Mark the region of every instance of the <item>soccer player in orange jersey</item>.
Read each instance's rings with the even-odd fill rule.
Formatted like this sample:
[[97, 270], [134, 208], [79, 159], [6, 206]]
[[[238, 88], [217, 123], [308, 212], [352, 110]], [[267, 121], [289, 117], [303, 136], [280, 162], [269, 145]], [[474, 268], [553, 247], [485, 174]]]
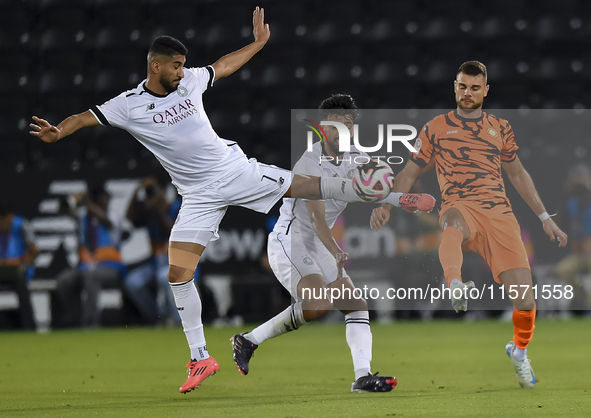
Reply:
[[[560, 248], [567, 244], [567, 235], [561, 231], [547, 213], [530, 176], [525, 170], [517, 155], [517, 147], [511, 126], [507, 121], [482, 111], [483, 101], [489, 90], [485, 65], [477, 61], [470, 61], [460, 65], [454, 85], [457, 109], [433, 119], [424, 126], [415, 143], [418, 152], [412, 154], [403, 171], [396, 178], [392, 192], [408, 192], [420, 175], [435, 166], [442, 197], [440, 220], [442, 234], [439, 255], [446, 281], [452, 291], [452, 305], [456, 311], [467, 310], [467, 293], [475, 286], [473, 282], [461, 282], [462, 250], [477, 252], [482, 255], [492, 270], [494, 279], [508, 290], [512, 286], [528, 285], [524, 293], [519, 286], [519, 296], [512, 300], [514, 307], [513, 319], [514, 327], [513, 340], [506, 345], [506, 352], [514, 366], [519, 384], [524, 388], [535, 388], [535, 377], [525, 350], [533, 336], [536, 307], [532, 286], [532, 277], [519, 227], [506, 194], [501, 171], [502, 167], [517, 191], [540, 219], [544, 230], [552, 241], [558, 239]], [[384, 204], [372, 212], [371, 227], [378, 230], [389, 221], [391, 206]], [[459, 298], [453, 296], [453, 289], [460, 289], [462, 294]]]

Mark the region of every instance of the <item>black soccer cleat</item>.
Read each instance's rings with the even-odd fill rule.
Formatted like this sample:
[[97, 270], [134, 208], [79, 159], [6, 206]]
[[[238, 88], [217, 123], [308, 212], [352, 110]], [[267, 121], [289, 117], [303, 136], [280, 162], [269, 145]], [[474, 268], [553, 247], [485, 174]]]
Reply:
[[382, 376], [378, 376], [377, 372], [372, 375], [371, 373], [358, 379], [352, 383], [351, 390], [352, 393], [359, 393], [382, 392], [389, 392], [396, 387], [397, 381], [395, 377]]
[[244, 333], [234, 335], [230, 340], [232, 343], [233, 353], [233, 357], [234, 361], [242, 375], [247, 375], [249, 371], [249, 362], [254, 352], [258, 347], [258, 345], [253, 343], [244, 337]]

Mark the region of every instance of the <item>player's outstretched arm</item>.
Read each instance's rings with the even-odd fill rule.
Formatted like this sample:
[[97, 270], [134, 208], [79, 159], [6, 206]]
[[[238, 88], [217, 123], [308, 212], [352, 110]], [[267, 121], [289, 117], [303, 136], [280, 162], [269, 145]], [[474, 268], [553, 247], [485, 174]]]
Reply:
[[307, 208], [314, 230], [321, 241], [336, 259], [338, 272], [337, 275], [337, 279], [341, 279], [344, 265], [349, 258], [348, 254], [342, 250], [334, 238], [325, 218], [325, 205], [323, 201], [306, 201]]
[[[400, 174], [396, 176], [392, 190], [393, 193], [408, 193], [423, 171], [423, 169], [417, 164], [411, 160], [409, 160]], [[390, 218], [390, 211], [395, 206], [388, 204], [383, 204], [372, 211], [372, 214], [370, 220], [370, 227], [377, 231], [387, 224]]]
[[240, 68], [245, 64], [259, 51], [264, 47], [270, 36], [270, 32], [269, 25], [264, 23], [264, 9], [257, 6], [253, 13], [253, 28], [254, 42], [236, 51], [222, 57], [212, 65], [215, 71], [215, 76], [214, 81], [220, 78], [229, 76]]
[[84, 127], [98, 125], [98, 121], [90, 111], [84, 111], [86, 112], [70, 116], [55, 127], [45, 120], [34, 116], [32, 118], [35, 123], [31, 123], [30, 126], [33, 130], [28, 133], [35, 136], [47, 143], [53, 143], [66, 136], [67, 136]]
[[[524, 168], [517, 156], [512, 162], [503, 162], [502, 165], [508, 176], [511, 182], [520, 195], [534, 212], [538, 216], [545, 214], [546, 210], [541, 200], [531, 177]], [[566, 234], [558, 227], [550, 217], [542, 220], [544, 232], [550, 237], [551, 241], [558, 239], [560, 248], [566, 246], [568, 238]]]

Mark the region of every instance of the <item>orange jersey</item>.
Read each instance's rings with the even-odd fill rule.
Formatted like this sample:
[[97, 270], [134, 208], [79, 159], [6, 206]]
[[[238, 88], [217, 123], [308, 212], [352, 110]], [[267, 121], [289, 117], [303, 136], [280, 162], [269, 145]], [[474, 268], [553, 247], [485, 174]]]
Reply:
[[414, 146], [420, 152], [411, 154], [410, 159], [423, 168], [433, 159], [436, 167], [437, 178], [440, 186], [442, 198], [442, 207], [455, 201], [467, 201], [478, 202], [480, 207], [484, 209], [496, 208], [508, 213], [512, 212], [511, 206], [507, 197], [501, 171], [501, 162], [512, 162], [516, 157], [517, 147], [512, 129], [508, 122], [485, 112], [477, 119], [469, 119], [459, 116], [455, 110], [434, 118], [423, 127]]

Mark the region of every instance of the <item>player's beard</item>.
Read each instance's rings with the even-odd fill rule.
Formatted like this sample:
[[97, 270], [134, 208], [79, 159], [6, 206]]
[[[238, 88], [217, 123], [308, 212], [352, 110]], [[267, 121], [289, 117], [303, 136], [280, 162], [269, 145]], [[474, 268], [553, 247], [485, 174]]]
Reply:
[[329, 147], [332, 152], [338, 155], [339, 153], [338, 147], [334, 142], [330, 141], [329, 140], [328, 145]]
[[458, 108], [464, 110], [468, 111], [473, 110], [479, 110], [482, 106], [482, 102], [477, 102], [471, 99], [469, 99], [473, 101], [469, 104], [465, 104], [462, 100], [463, 99], [456, 99], [457, 104]]
[[328, 145], [328, 146], [330, 149], [337, 157], [342, 156], [343, 153], [339, 150], [339, 144], [334, 141], [327, 141]]
[[174, 85], [173, 83], [174, 81], [178, 81], [178, 79], [171, 82], [167, 80], [161, 78], [160, 81], [160, 83], [165, 90], [169, 93], [176, 91], [180, 82], [178, 84]]

